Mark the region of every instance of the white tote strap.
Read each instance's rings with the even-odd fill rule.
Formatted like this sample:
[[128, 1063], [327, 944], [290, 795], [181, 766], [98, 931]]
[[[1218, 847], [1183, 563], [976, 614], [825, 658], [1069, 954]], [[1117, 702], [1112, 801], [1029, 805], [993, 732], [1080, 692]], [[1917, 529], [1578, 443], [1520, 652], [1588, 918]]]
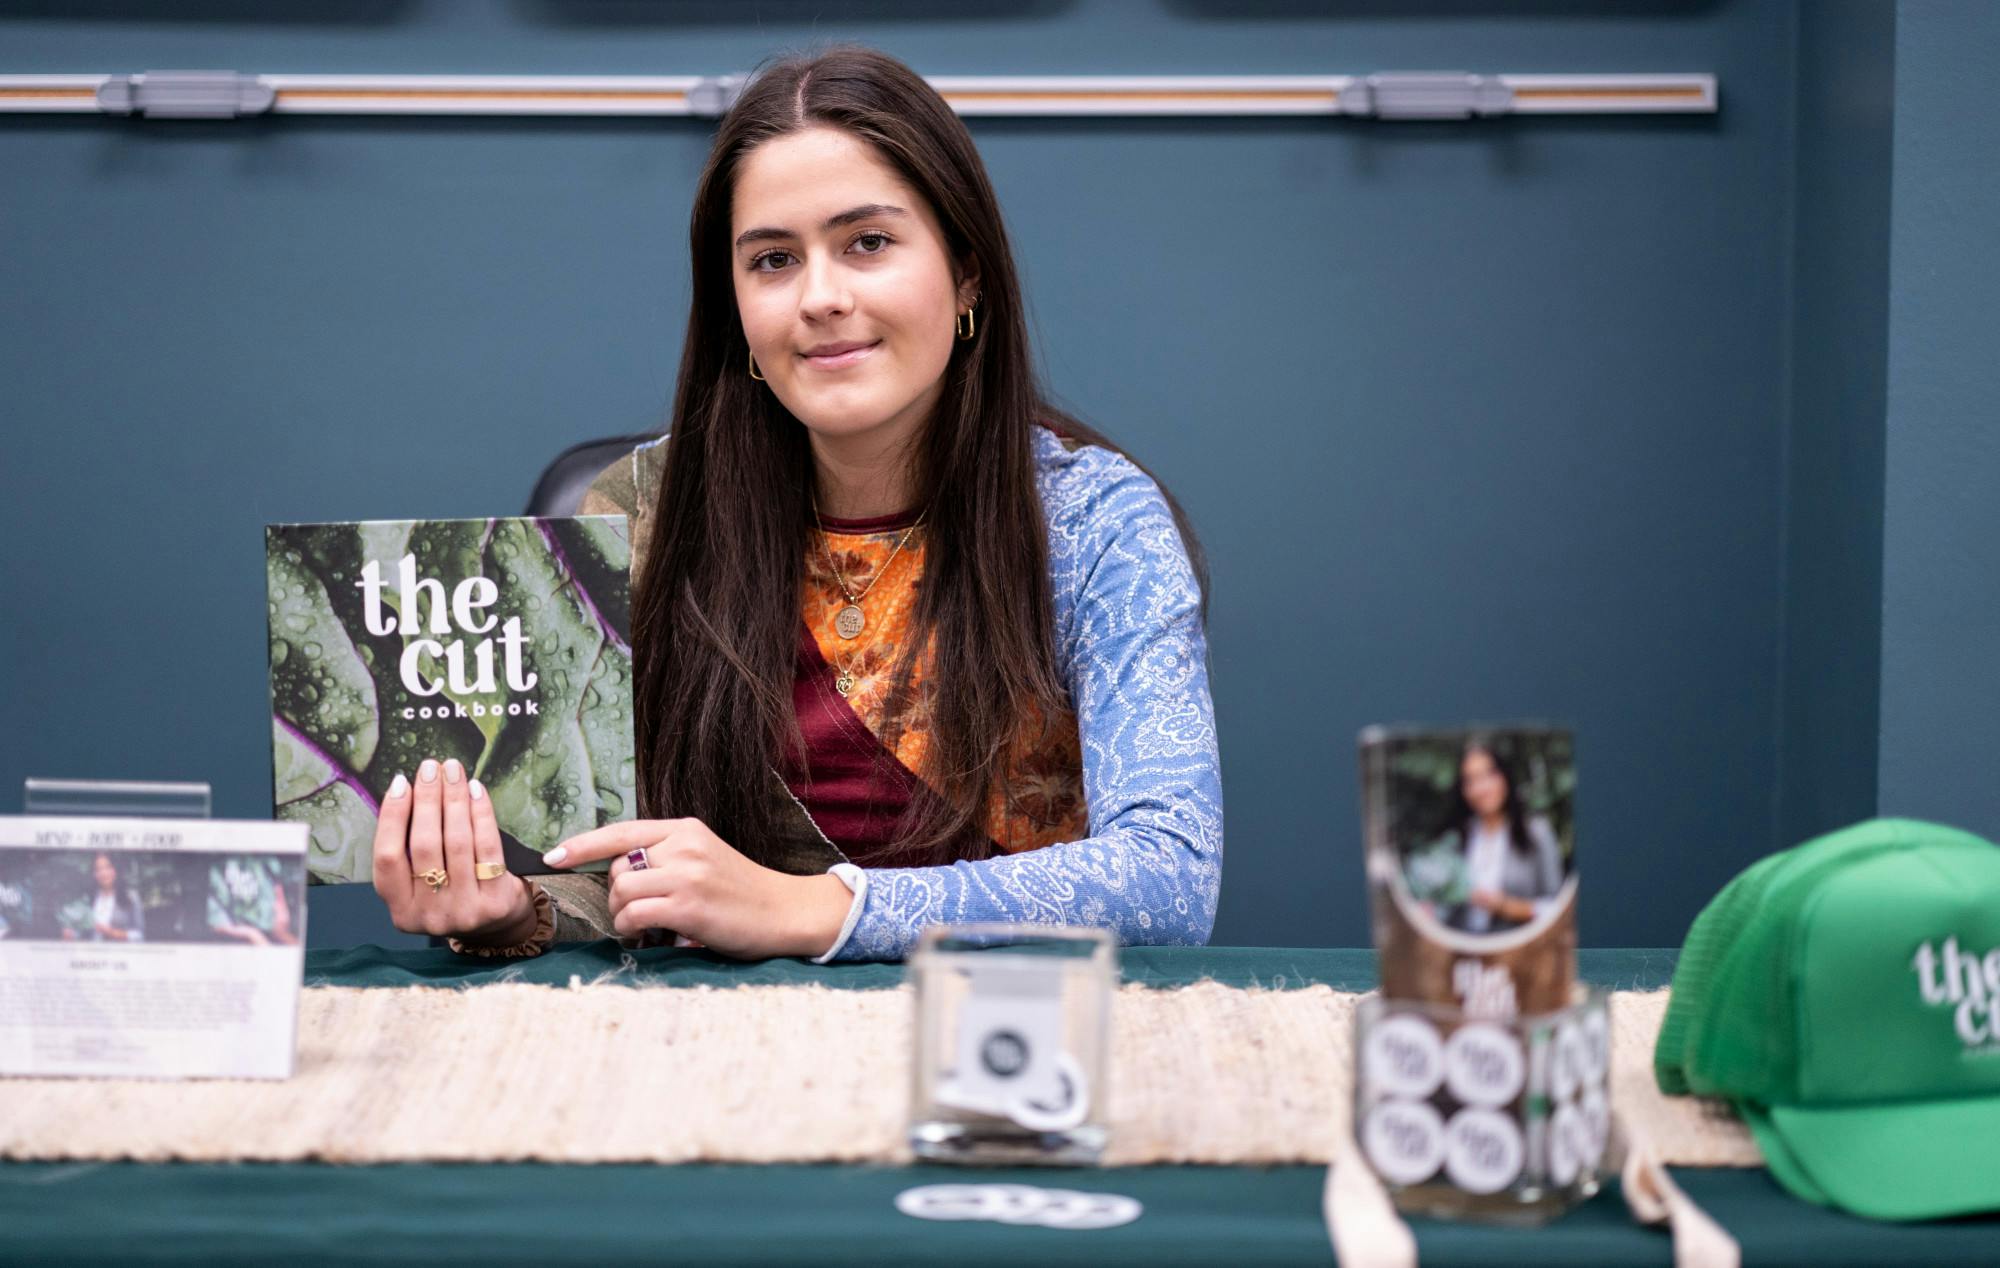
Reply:
[[[1340, 1268], [1417, 1268], [1415, 1239], [1350, 1135], [1342, 1139], [1324, 1186], [1321, 1208]], [[1742, 1250], [1736, 1240], [1681, 1189], [1655, 1154], [1649, 1141], [1621, 1117], [1627, 1148], [1621, 1186], [1632, 1217], [1641, 1224], [1666, 1226], [1672, 1238], [1675, 1268], [1740, 1268]]]
[[1675, 1268], [1740, 1268], [1741, 1247], [1725, 1229], [1690, 1199], [1671, 1177], [1645, 1137], [1637, 1132], [1628, 1120], [1620, 1120], [1627, 1139], [1627, 1154], [1622, 1176], [1623, 1195], [1635, 1220], [1648, 1225], [1666, 1224], [1672, 1234]]
[[1414, 1237], [1350, 1135], [1344, 1135], [1327, 1176], [1322, 1199], [1323, 1212], [1339, 1268], [1417, 1268], [1417, 1255]]

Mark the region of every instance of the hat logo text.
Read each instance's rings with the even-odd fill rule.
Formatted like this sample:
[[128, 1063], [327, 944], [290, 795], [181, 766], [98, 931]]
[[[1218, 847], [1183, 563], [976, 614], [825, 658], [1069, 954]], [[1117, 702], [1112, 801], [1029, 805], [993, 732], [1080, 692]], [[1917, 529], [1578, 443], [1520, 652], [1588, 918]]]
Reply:
[[1916, 951], [1912, 961], [1924, 1003], [1933, 1006], [1953, 1005], [1954, 1028], [1965, 1046], [2000, 1045], [2000, 947], [1980, 954], [1960, 949], [1956, 936], [1946, 938], [1940, 950], [1927, 941]]

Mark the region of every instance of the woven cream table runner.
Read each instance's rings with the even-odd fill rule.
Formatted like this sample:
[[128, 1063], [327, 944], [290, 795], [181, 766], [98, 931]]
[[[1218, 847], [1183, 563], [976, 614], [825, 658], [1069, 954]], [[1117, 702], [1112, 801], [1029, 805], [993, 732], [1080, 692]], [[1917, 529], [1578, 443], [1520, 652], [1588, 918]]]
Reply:
[[[471, 989], [313, 987], [302, 992], [297, 1073], [289, 1082], [0, 1079], [0, 1155], [12, 1160], [320, 1161], [366, 1163], [464, 1160], [573, 1162], [904, 1162], [911, 995], [905, 990], [831, 990], [816, 986], [637, 989], [620, 985], [497, 985]], [[1240, 989], [1207, 982], [1176, 989], [1121, 988], [1115, 1005], [1108, 1165], [1326, 1163], [1348, 1123], [1355, 995], [1320, 986], [1297, 990]], [[1613, 1103], [1670, 1164], [1758, 1166], [1756, 1144], [1736, 1119], [1710, 1103], [1659, 1096], [1650, 1075], [1650, 1054], [1668, 993], [1663, 991], [1613, 996]]]

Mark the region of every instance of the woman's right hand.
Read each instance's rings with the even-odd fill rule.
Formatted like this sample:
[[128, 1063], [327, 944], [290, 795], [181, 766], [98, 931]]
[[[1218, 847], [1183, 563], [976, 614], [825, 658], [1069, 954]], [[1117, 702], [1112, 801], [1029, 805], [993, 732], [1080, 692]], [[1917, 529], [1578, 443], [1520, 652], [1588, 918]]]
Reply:
[[[529, 940], [535, 928], [533, 897], [527, 881], [506, 871], [490, 880], [477, 880], [477, 864], [505, 864], [498, 823], [483, 785], [469, 778], [456, 758], [441, 763], [425, 760], [413, 785], [399, 774], [382, 799], [373, 849], [373, 882], [398, 930], [497, 945], [512, 945]], [[440, 869], [447, 878], [436, 889], [421, 877]]]

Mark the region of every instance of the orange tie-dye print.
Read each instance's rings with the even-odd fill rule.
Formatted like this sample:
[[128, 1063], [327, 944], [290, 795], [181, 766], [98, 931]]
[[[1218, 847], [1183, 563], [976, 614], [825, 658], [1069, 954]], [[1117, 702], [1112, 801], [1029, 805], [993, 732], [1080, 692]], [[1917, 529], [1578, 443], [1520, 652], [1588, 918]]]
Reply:
[[[802, 616], [826, 664], [855, 678], [847, 702], [857, 717], [907, 771], [929, 784], [925, 761], [929, 744], [929, 694], [924, 686], [929, 656], [920, 654], [913, 671], [911, 704], [890, 736], [888, 707], [897, 659], [909, 639], [925, 554], [925, 529], [917, 526], [898, 555], [895, 548], [910, 526], [907, 520], [849, 521], [823, 520], [824, 530], [808, 550], [801, 599]], [[1027, 719], [1004, 780], [991, 797], [986, 824], [988, 836], [1004, 851], [1013, 853], [1086, 836], [1088, 819], [1082, 783], [1080, 746], [1074, 714], [1066, 711], [1045, 728], [1040, 717]], [[840, 638], [834, 619], [848, 601], [835, 575], [836, 567], [850, 594], [867, 593], [863, 604], [866, 626], [853, 640]]]

